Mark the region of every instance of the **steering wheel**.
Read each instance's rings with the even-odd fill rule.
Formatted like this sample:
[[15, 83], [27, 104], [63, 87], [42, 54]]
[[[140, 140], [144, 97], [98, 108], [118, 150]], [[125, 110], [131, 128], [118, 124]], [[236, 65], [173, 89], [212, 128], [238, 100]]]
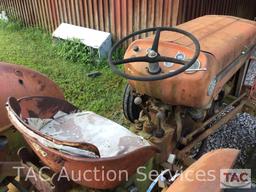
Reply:
[[[108, 58], [109, 64], [114, 73], [131, 80], [144, 81], [150, 81], [161, 80], [175, 76], [183, 72], [192, 66], [196, 61], [199, 56], [200, 52], [200, 44], [196, 37], [190, 33], [181, 29], [170, 27], [157, 27], [153, 28], [149, 28], [135, 32], [125, 37], [114, 44], [109, 53]], [[160, 39], [160, 33], [163, 31], [170, 31], [182, 34], [192, 40], [193, 44], [194, 44], [195, 50], [194, 54], [191, 60], [187, 61], [178, 59], [171, 57], [161, 56], [158, 52], [159, 43]], [[152, 47], [148, 49], [146, 56], [132, 57], [128, 58], [119, 60], [113, 60], [113, 55], [117, 49], [121, 47], [124, 42], [133, 37], [148, 32], [155, 32], [155, 38], [154, 36]], [[117, 65], [120, 65], [130, 63], [136, 63], [138, 62], [148, 62], [149, 64], [148, 71], [150, 76], [136, 76], [128, 74], [120, 70]], [[179, 64], [183, 66], [173, 71], [167, 73], [161, 74], [161, 69], [158, 62], [169, 62]]]

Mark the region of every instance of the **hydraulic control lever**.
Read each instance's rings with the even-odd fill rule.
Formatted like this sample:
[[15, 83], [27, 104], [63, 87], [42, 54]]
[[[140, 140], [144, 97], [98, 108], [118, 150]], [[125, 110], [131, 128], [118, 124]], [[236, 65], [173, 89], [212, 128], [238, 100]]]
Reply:
[[163, 128], [162, 129], [161, 121], [162, 123], [165, 119], [166, 118], [165, 115], [164, 111], [160, 111], [156, 114], [157, 120], [157, 128], [155, 132], [155, 136], [159, 138], [162, 138], [164, 136], [165, 132]]
[[134, 100], [134, 103], [140, 107], [143, 111], [144, 113], [147, 117], [150, 123], [151, 123], [151, 118], [147, 110], [142, 104], [142, 98], [138, 96], [138, 98], [137, 96]]

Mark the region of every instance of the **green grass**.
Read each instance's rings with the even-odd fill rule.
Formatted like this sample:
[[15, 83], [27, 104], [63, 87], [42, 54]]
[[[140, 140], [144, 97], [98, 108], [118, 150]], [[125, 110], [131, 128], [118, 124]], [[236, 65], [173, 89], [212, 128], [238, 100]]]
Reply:
[[[65, 57], [65, 49], [60, 49], [54, 44], [50, 34], [39, 29], [33, 28], [24, 28], [20, 25], [16, 23], [2, 23], [0, 25], [0, 61], [1, 61], [23, 65], [47, 75], [47, 76], [58, 84], [63, 91], [67, 100], [83, 110], [90, 110], [120, 123], [124, 123], [124, 118], [122, 112], [122, 101], [123, 89], [126, 83], [126, 80], [112, 73], [108, 65], [106, 60], [99, 61], [94, 57], [89, 58], [78, 55], [78, 58], [71, 58]], [[102, 75], [96, 78], [88, 78], [86, 74], [93, 71], [98, 71], [102, 73]]]

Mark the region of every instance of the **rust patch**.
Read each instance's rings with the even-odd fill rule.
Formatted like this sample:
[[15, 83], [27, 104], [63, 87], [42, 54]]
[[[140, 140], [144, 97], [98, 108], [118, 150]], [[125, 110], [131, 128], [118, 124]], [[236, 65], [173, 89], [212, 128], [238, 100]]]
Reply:
[[[7, 116], [5, 105], [7, 98], [12, 96], [18, 98], [35, 95], [40, 96], [47, 96], [54, 97], [62, 99], [65, 97], [62, 92], [56, 84], [45, 76], [39, 73], [19, 65], [10, 64], [6, 63], [0, 62], [0, 85], [1, 89], [0, 104], [0, 112], [1, 116], [0, 121], [0, 132], [7, 128], [11, 124]], [[40, 82], [40, 84], [37, 83]]]

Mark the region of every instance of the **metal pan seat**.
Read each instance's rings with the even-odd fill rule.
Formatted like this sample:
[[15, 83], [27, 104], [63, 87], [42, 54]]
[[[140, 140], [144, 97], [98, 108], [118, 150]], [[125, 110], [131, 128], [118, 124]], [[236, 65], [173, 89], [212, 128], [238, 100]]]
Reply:
[[9, 98], [6, 106], [10, 120], [16, 128], [24, 137], [28, 143], [41, 160], [54, 171], [58, 173], [64, 167], [68, 174], [76, 175], [86, 170], [90, 170], [99, 169], [103, 171], [87, 173], [87, 177], [91, 177], [93, 179], [83, 179], [75, 182], [91, 188], [100, 189], [110, 189], [115, 187], [122, 183], [126, 178], [125, 177], [108, 180], [106, 179], [109, 170], [113, 171], [117, 174], [121, 171], [126, 171], [130, 177], [136, 170], [140, 166], [146, 163], [158, 150], [144, 139], [136, 135], [117, 123], [91, 112], [86, 111], [82, 112], [77, 108], [66, 101], [55, 98], [47, 97], [28, 97], [17, 100], [12, 97]]

